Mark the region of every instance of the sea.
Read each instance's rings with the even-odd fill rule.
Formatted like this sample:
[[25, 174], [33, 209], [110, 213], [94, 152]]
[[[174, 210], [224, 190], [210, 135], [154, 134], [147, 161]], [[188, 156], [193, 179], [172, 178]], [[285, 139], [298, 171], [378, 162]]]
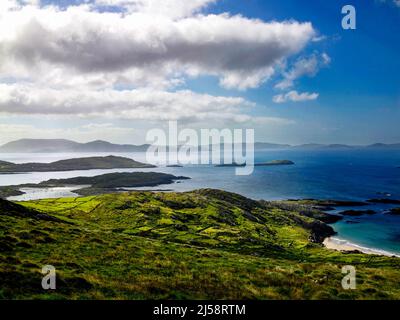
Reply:
[[[277, 200], [288, 199], [324, 199], [364, 201], [375, 198], [400, 199], [400, 150], [372, 150], [362, 149], [340, 150], [271, 150], [255, 151], [255, 163], [276, 160], [292, 160], [295, 165], [273, 166], [256, 166], [252, 175], [244, 176], [235, 175], [235, 167], [217, 167], [213, 165], [185, 165], [181, 167], [168, 167], [164, 165], [150, 169], [125, 169], [27, 173], [17, 174], [0, 174], [0, 185], [15, 185], [27, 183], [38, 183], [44, 180], [82, 176], [92, 176], [115, 172], [127, 172], [148, 171], [169, 173], [178, 176], [190, 177], [190, 180], [184, 180], [168, 185], [162, 185], [152, 188], [131, 188], [136, 190], [188, 191], [203, 188], [215, 188], [238, 193], [253, 199]], [[347, 217], [331, 226], [338, 232], [334, 239], [367, 248], [400, 254], [400, 216], [388, 214], [389, 209], [400, 205], [372, 204], [366, 207], [354, 208], [337, 208], [336, 212], [348, 209], [374, 209], [377, 214]], [[51, 162], [64, 159], [95, 156], [107, 156], [111, 153], [1, 153], [0, 160], [17, 163], [32, 162]], [[73, 192], [74, 187], [63, 188], [21, 189], [27, 193], [8, 200], [19, 201], [47, 198], [72, 197], [77, 195]], [[113, 155], [127, 157], [139, 161], [146, 162], [145, 153], [118, 153]]]

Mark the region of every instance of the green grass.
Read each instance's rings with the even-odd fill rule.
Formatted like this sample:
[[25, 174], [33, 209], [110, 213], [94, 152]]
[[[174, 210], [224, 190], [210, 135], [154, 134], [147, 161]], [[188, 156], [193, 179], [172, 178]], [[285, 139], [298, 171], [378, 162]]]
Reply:
[[[238, 195], [216, 190], [200, 190], [187, 193], [165, 193], [135, 192], [76, 198], [40, 200], [20, 203], [23, 207], [0, 206], [0, 285], [0, 298], [7, 299], [250, 299], [400, 299], [400, 259], [359, 254], [344, 254], [326, 249], [320, 244], [310, 242], [311, 226], [316, 220], [296, 212], [283, 209], [244, 198]], [[55, 265], [57, 272], [57, 291], [46, 291], [41, 288], [41, 267], [48, 264]], [[353, 264], [357, 270], [357, 290], [345, 290], [341, 288], [342, 265]], [[58, 218], [53, 221], [45, 220], [41, 214]], [[27, 210], [30, 215], [20, 215], [19, 211]]]

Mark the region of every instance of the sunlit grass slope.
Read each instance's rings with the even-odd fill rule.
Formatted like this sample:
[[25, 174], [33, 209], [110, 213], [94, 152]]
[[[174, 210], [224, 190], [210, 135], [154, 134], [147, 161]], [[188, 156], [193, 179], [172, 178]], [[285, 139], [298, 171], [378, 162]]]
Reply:
[[[283, 209], [270, 203], [257, 202], [228, 192], [208, 189], [185, 193], [165, 193], [135, 192], [76, 198], [39, 200], [15, 204], [0, 200], [0, 298], [79, 299], [336, 299], [400, 299], [400, 259], [359, 254], [345, 254], [325, 249], [318, 242], [333, 230], [321, 221], [294, 210]], [[41, 288], [41, 267], [49, 264], [55, 266], [57, 271], [57, 290], [47, 292]], [[352, 264], [357, 268], [357, 290], [345, 290], [341, 288], [342, 266]]]

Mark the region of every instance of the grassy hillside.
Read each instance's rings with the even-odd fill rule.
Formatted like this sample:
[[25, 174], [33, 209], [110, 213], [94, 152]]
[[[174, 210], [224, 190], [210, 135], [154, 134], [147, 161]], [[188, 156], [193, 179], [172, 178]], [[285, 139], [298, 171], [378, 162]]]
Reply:
[[[400, 299], [400, 259], [359, 254], [345, 254], [325, 249], [320, 243], [324, 237], [333, 233], [332, 228], [314, 217], [313, 211], [298, 211], [278, 204], [254, 201], [231, 193], [209, 189], [185, 193], [162, 193], [136, 192], [76, 198], [39, 200], [15, 204], [0, 200], [0, 262], [0, 298], [86, 299], [269, 299]], [[41, 267], [47, 264], [55, 265], [57, 272], [57, 291], [45, 291], [41, 289]], [[345, 291], [341, 286], [341, 267], [349, 263], [357, 268], [357, 290]]]

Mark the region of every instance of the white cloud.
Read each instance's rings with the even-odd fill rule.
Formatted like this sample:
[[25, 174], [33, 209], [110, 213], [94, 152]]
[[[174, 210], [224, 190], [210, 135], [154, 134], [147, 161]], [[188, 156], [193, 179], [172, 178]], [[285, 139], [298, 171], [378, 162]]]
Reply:
[[[191, 77], [210, 76], [216, 77], [223, 88], [243, 90], [258, 87], [271, 78], [282, 63], [303, 50], [315, 37], [316, 33], [311, 23], [302, 23], [295, 21], [269, 22], [226, 14], [204, 14], [203, 9], [218, 0], [96, 0], [80, 5], [61, 8], [56, 5], [40, 6], [40, 0], [1, 0], [0, 8], [0, 114], [66, 117], [99, 118], [155, 121], [172, 120], [201, 123], [222, 122], [279, 125], [292, 124], [291, 120], [274, 117], [252, 117], [248, 112], [255, 105], [242, 98], [200, 94], [187, 90], [174, 91], [178, 85], [184, 85], [186, 80]], [[125, 12], [106, 11], [101, 6], [121, 6]], [[0, 127], [2, 134], [5, 129]]]
[[284, 79], [277, 84], [276, 84], [275, 88], [283, 90], [291, 87], [294, 85], [294, 81], [301, 77], [308, 76], [312, 77], [316, 75], [321, 68], [326, 66], [330, 64], [331, 60], [328, 54], [324, 53], [320, 54], [315, 53], [307, 57], [298, 59], [290, 70], [284, 73]]
[[174, 18], [180, 18], [189, 16], [194, 14], [200, 11], [208, 5], [217, 1], [218, 0], [148, 0], [95, 0], [96, 5], [109, 6], [115, 6], [122, 7], [130, 12], [138, 12], [149, 13], [155, 15], [159, 15], [168, 16]]
[[44, 88], [21, 84], [0, 84], [0, 113], [14, 114], [47, 115], [91, 117], [101, 117], [136, 120], [169, 120], [196, 121], [220, 119], [237, 122], [248, 121], [250, 117], [242, 113], [254, 105], [242, 98], [237, 98], [199, 94], [189, 91], [168, 92], [146, 89], [140, 89], [120, 91], [111, 89], [101, 90], [91, 90], [78, 88], [61, 90]]
[[278, 103], [283, 103], [289, 101], [296, 102], [300, 102], [316, 100], [319, 96], [319, 94], [317, 93], [310, 93], [306, 92], [302, 93], [298, 93], [298, 92], [293, 90], [285, 94], [281, 94], [273, 96], [273, 102]]
[[318, 35], [320, 36], [315, 36], [312, 40], [312, 42], [320, 42], [325, 40], [328, 38], [324, 35]]
[[395, 5], [395, 6], [400, 8], [400, 0], [388, 0], [390, 1], [386, 0], [380, 0], [380, 2], [385, 3], [391, 3]]
[[48, 7], [38, 8], [30, 6], [23, 7], [19, 10], [5, 10], [0, 21], [0, 52], [5, 58], [0, 63], [0, 70], [3, 76], [32, 79], [39, 82], [42, 77], [58, 72], [67, 83], [69, 78], [99, 78], [107, 85], [129, 84], [135, 86], [150, 85], [154, 77], [156, 83], [165, 83], [161, 79], [181, 78], [186, 75], [210, 75], [218, 77], [222, 86], [243, 89], [257, 87], [274, 73], [274, 66], [282, 60], [302, 50], [312, 39], [315, 33], [311, 23], [300, 23], [295, 21], [266, 23], [258, 20], [225, 14], [221, 15], [199, 15], [172, 20], [168, 15], [155, 17], [151, 12], [133, 12], [126, 14], [111, 12], [98, 12], [88, 5], [81, 5], [62, 10], [56, 7]]
[[278, 125], [280, 126], [285, 125], [291, 125], [296, 123], [294, 120], [290, 119], [283, 118], [277, 117], [254, 117], [256, 118], [252, 118], [251, 123], [255, 124], [256, 125], [266, 125], [271, 126]]

